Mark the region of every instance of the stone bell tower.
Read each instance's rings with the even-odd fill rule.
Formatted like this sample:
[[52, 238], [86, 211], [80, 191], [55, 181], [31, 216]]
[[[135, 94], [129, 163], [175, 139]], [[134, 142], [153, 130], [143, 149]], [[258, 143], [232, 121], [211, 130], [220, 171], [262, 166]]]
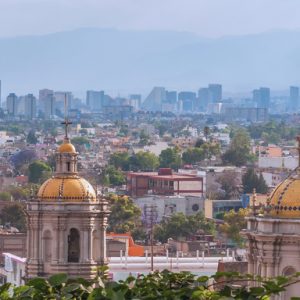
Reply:
[[56, 152], [56, 170], [54, 176], [42, 184], [36, 196], [32, 196], [28, 202], [26, 211], [28, 228], [27, 235], [28, 255], [26, 265], [26, 277], [31, 278], [39, 276], [47, 276], [57, 273], [66, 273], [70, 276], [87, 278], [95, 278], [97, 267], [106, 264], [106, 235], [107, 219], [109, 214], [108, 203], [97, 194], [89, 182], [79, 176], [77, 169], [77, 162], [78, 154], [68, 138], [68, 127], [71, 123], [66, 118], [64, 123], [65, 127], [65, 139]]

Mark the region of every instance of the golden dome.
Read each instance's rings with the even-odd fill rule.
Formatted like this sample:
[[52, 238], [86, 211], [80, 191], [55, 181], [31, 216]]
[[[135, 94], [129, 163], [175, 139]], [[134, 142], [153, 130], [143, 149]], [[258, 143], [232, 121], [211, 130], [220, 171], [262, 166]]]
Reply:
[[58, 151], [58, 152], [63, 153], [76, 153], [76, 150], [73, 144], [72, 145], [69, 141], [65, 142], [65, 141], [59, 146]]
[[58, 201], [69, 202], [96, 201], [96, 194], [94, 189], [89, 182], [82, 178], [77, 176], [71, 177], [65, 177], [54, 177], [49, 179], [43, 183], [39, 190], [37, 195], [39, 199], [43, 201], [56, 202]]
[[[278, 185], [272, 193], [271, 196], [270, 203], [272, 208], [270, 213], [272, 217], [287, 218], [300, 218], [300, 178], [298, 174], [296, 174], [291, 176]], [[295, 172], [299, 172], [298, 170]]]

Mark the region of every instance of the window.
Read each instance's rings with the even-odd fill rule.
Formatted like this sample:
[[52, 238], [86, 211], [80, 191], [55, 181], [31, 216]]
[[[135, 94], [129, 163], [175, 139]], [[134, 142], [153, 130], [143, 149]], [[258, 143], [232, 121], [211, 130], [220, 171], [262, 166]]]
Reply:
[[73, 228], [71, 230], [70, 228], [70, 233], [68, 236], [68, 262], [73, 262], [77, 263], [79, 262], [80, 254], [80, 237], [79, 232], [77, 229]]
[[70, 169], [70, 162], [67, 162], [67, 170], [69, 173]]

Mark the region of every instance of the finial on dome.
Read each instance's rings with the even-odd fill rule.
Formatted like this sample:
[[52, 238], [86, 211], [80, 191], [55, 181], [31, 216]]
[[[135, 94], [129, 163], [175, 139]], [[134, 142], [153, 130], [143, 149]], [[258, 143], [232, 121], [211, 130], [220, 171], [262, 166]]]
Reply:
[[65, 142], [69, 142], [68, 131], [68, 126], [72, 124], [72, 122], [68, 120], [67, 111], [67, 95], [65, 92], [64, 107], [64, 122], [60, 123], [63, 125], [65, 125], [65, 136], [64, 140]]

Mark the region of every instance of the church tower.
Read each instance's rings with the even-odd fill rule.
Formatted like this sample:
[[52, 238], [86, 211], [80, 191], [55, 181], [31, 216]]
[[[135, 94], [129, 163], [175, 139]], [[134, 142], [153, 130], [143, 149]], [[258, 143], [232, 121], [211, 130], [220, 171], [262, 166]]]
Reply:
[[28, 201], [26, 210], [27, 220], [27, 238], [28, 252], [26, 266], [26, 277], [31, 278], [39, 276], [47, 276], [58, 273], [66, 273], [70, 276], [87, 278], [94, 278], [97, 272], [97, 267], [106, 264], [106, 235], [107, 219], [109, 214], [108, 203], [99, 197], [89, 182], [79, 176], [77, 168], [78, 155], [68, 136], [68, 127], [71, 123], [66, 118], [64, 123], [65, 127], [65, 137], [63, 142], [56, 151], [56, 170], [54, 176], [43, 183], [37, 194]]
[[[241, 233], [247, 238], [248, 273], [264, 277], [289, 276], [300, 271], [300, 137], [297, 137], [298, 142], [299, 164], [297, 168], [282, 182], [275, 188], [271, 195], [263, 214], [257, 214], [254, 208], [252, 215], [247, 218], [247, 229]], [[298, 282], [287, 287], [286, 291], [273, 299], [289, 299], [294, 296], [299, 296], [300, 287], [300, 283]]]

